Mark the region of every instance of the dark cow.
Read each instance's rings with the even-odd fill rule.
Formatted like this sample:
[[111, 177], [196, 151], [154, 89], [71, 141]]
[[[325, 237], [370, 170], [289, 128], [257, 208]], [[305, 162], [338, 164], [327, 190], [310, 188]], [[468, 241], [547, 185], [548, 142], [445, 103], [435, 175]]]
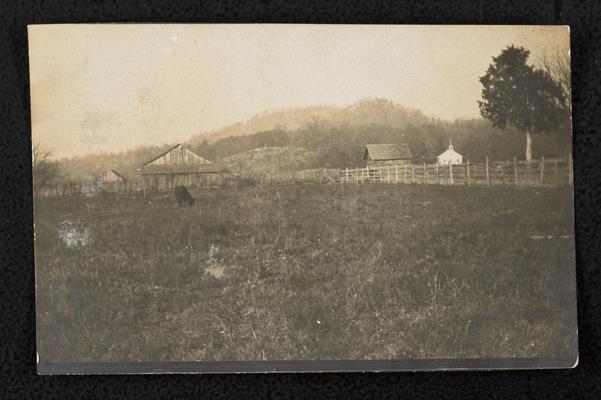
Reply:
[[181, 206], [187, 203], [188, 206], [193, 206], [194, 204], [194, 199], [190, 194], [188, 190], [185, 186], [178, 186], [174, 188], [174, 192], [178, 205]]

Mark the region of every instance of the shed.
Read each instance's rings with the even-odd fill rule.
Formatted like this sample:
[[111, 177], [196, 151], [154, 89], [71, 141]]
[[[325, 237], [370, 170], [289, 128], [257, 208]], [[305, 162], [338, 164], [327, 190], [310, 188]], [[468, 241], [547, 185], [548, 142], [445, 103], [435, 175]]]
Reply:
[[123, 174], [119, 172], [114, 169], [109, 169], [111, 170], [104, 171], [103, 175], [101, 177], [102, 182], [111, 184], [112, 183], [126, 183], [127, 179], [124, 174]]
[[367, 166], [395, 165], [410, 164], [412, 157], [412, 153], [408, 145], [404, 143], [400, 143], [398, 144], [369, 144], [365, 146], [364, 156], [363, 159], [367, 161]]
[[154, 189], [169, 189], [179, 185], [191, 185], [216, 183], [219, 177], [226, 172], [208, 160], [179, 144], [178, 144], [157, 156], [144, 164], [139, 170], [141, 176], [142, 176], [145, 188]]
[[453, 146], [451, 141], [449, 141], [449, 146], [447, 150], [446, 150], [437, 157], [437, 161], [438, 165], [455, 165], [463, 163], [463, 156], [454, 150]]
[[111, 169], [105, 170], [98, 176], [94, 176], [96, 190], [101, 190], [105, 191], [118, 192], [126, 191], [141, 190], [141, 180], [139, 175], [135, 170], [124, 168], [122, 169]]

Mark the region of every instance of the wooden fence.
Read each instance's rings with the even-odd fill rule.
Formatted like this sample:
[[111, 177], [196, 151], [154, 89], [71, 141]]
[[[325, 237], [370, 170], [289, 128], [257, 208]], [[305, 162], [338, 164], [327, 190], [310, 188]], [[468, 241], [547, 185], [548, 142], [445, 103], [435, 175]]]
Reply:
[[35, 189], [34, 194], [39, 197], [89, 197], [103, 192], [110, 193], [117, 193], [130, 194], [139, 192], [142, 193], [144, 189], [142, 181], [124, 183], [116, 182], [108, 184], [98, 185], [94, 183], [84, 182], [69, 182]]
[[345, 183], [430, 184], [453, 185], [481, 185], [485, 186], [500, 185], [509, 185], [517, 187], [528, 186], [547, 186], [552, 187], [569, 186], [573, 185], [573, 172], [571, 156], [564, 159], [548, 159], [542, 158], [528, 162], [514, 159], [510, 161], [499, 161], [491, 162], [487, 157], [485, 163], [469, 163], [450, 165], [426, 164], [428, 163], [359, 168], [346, 168], [339, 171], [337, 181]]
[[295, 182], [314, 183], [327, 183], [336, 182], [340, 181], [339, 176], [339, 169], [331, 169], [321, 168], [317, 169], [310, 169], [298, 171], [294, 177]]
[[[528, 162], [514, 160], [508, 161], [491, 161], [487, 160], [483, 163], [467, 163], [455, 165], [422, 164], [393, 165], [376, 167], [333, 169], [320, 168], [297, 171], [282, 171], [254, 176], [253, 182], [264, 184], [313, 183], [372, 183], [397, 184], [478, 185], [482, 186], [509, 185], [517, 187], [534, 186], [554, 187], [569, 186], [573, 185], [573, 172], [571, 156], [564, 159], [548, 159], [542, 158]], [[130, 194], [139, 192], [144, 194], [144, 186], [141, 180], [130, 182], [99, 185], [92, 183], [68, 183], [36, 190], [36, 195], [43, 197], [90, 196], [100, 192], [108, 192]], [[201, 186], [205, 188], [212, 188], [220, 186], [235, 186], [239, 177], [231, 176], [218, 186]]]

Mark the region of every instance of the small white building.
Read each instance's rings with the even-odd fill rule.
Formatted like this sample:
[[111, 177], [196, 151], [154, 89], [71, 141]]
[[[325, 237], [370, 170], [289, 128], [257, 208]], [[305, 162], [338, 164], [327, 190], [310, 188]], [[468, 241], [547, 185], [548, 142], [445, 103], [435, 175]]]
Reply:
[[463, 163], [463, 159], [462, 155], [455, 151], [450, 140], [449, 144], [449, 148], [437, 157], [437, 161], [438, 165], [454, 165]]

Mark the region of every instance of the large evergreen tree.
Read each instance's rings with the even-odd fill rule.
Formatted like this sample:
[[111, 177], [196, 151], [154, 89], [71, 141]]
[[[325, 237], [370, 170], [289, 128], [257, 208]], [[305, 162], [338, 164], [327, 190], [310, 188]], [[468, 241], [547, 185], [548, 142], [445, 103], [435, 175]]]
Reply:
[[478, 102], [482, 116], [492, 121], [494, 126], [503, 129], [509, 124], [526, 133], [526, 160], [532, 160], [532, 134], [547, 133], [554, 131], [566, 114], [562, 112], [567, 100], [561, 89], [546, 71], [535, 68], [527, 64], [530, 52], [522, 47], [516, 47], [512, 45], [503, 50], [499, 56], [493, 57], [493, 61], [484, 75], [479, 79], [483, 86], [482, 93], [482, 101]]

